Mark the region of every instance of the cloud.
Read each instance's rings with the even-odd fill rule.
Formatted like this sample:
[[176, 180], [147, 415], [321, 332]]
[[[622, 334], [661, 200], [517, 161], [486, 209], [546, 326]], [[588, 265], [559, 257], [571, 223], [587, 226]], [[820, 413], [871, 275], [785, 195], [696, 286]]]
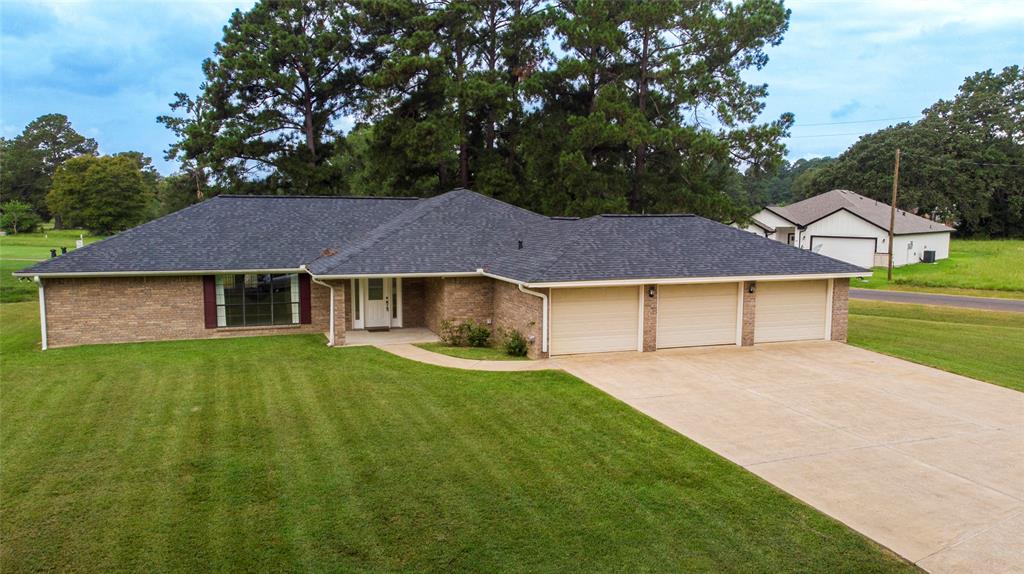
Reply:
[[861, 103], [857, 100], [852, 100], [848, 102], [830, 112], [830, 117], [833, 119], [841, 119], [846, 118], [863, 107]]

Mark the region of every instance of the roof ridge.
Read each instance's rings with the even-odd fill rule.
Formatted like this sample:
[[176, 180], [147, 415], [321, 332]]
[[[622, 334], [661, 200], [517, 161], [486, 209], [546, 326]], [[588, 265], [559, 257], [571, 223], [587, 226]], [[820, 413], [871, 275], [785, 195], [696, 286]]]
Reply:
[[209, 199], [225, 198], [238, 199], [355, 199], [378, 200], [392, 200], [411, 201], [425, 199], [430, 199], [416, 196], [370, 196], [348, 195], [271, 195], [249, 194], [219, 194]]
[[339, 252], [322, 260], [325, 264], [333, 268], [350, 259], [357, 254], [371, 247], [379, 241], [385, 238], [385, 234], [391, 231], [400, 225], [409, 224], [422, 218], [433, 211], [438, 207], [449, 202], [453, 196], [451, 191], [440, 195], [424, 199], [422, 203], [411, 209], [403, 212], [375, 227], [360, 240], [353, 242], [351, 249], [341, 252], [339, 246]]

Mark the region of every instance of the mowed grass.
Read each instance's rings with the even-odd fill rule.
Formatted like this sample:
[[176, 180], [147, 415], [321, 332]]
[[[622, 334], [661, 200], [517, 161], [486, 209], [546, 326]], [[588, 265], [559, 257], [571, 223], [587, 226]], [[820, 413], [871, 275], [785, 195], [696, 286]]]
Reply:
[[86, 244], [102, 239], [102, 237], [90, 236], [85, 230], [62, 230], [56, 231], [49, 229], [35, 233], [0, 236], [0, 303], [6, 303], [33, 300], [36, 296], [37, 287], [31, 280], [12, 277], [11, 273], [50, 257], [50, 249], [56, 249], [60, 253], [60, 247], [67, 247], [69, 251], [74, 249], [80, 234], [84, 234]]
[[446, 369], [410, 362], [371, 348], [327, 349], [318, 335], [86, 347], [39, 352], [35, 303], [0, 305], [2, 369], [0, 413], [0, 559], [5, 571], [150, 572], [253, 571], [430, 572], [890, 572], [916, 570], [861, 536], [685, 438], [571, 376], [558, 372], [492, 373]]
[[1010, 388], [1024, 391], [1024, 314], [929, 306], [850, 300], [848, 339], [851, 344]]
[[417, 344], [418, 347], [434, 352], [460, 358], [476, 360], [527, 360], [527, 357], [518, 357], [510, 355], [500, 348], [488, 347], [464, 347], [450, 346], [440, 342]]
[[887, 281], [887, 269], [875, 268], [872, 277], [866, 281], [851, 280], [851, 287], [935, 292], [964, 295], [1024, 299], [1024, 240], [951, 240], [950, 257], [933, 264], [917, 264], [895, 268], [892, 282]]

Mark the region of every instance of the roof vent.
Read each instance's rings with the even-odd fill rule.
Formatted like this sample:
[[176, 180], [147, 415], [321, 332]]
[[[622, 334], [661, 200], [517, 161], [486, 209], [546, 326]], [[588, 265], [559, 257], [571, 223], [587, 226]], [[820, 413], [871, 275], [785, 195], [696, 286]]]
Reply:
[[521, 250], [523, 249], [523, 242], [520, 238], [520, 240], [518, 240], [518, 249]]
[[321, 253], [321, 257], [330, 257], [336, 255], [337, 253], [336, 251], [330, 248], [325, 248]]

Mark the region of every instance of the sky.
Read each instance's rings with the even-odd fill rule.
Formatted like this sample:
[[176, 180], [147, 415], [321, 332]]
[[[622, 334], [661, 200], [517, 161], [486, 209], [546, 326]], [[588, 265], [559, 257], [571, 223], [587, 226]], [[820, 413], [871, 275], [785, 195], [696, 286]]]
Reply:
[[[839, 154], [862, 135], [900, 121], [912, 121], [939, 98], [952, 98], [964, 78], [978, 71], [1024, 63], [1024, 0], [866, 0], [855, 2], [790, 1], [785, 5], [792, 10], [790, 26], [781, 45], [769, 49], [770, 61], [764, 69], [747, 73], [748, 80], [770, 86], [763, 119], [773, 119], [785, 112], [794, 112], [797, 122], [787, 143], [789, 160]], [[15, 137], [29, 121], [45, 113], [65, 113], [79, 132], [96, 139], [103, 154], [137, 149], [150, 156], [163, 174], [172, 173], [177, 166], [162, 159], [172, 135], [154, 119], [166, 112], [175, 91], [195, 92], [202, 79], [201, 62], [210, 55], [232, 10], [251, 6], [252, 0], [0, 0], [0, 136]]]

